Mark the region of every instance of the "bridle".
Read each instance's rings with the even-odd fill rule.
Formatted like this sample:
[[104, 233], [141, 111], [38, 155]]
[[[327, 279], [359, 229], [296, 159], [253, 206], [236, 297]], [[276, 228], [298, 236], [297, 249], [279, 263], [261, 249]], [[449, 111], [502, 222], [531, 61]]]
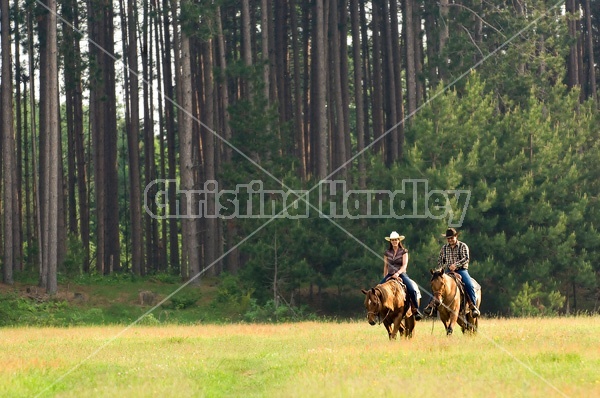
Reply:
[[[434, 275], [431, 280], [432, 281], [437, 278], [441, 278], [441, 282], [442, 284], [441, 288], [437, 290], [433, 290], [433, 288], [432, 287], [433, 295], [432, 299], [430, 302], [427, 306], [426, 308], [437, 308], [441, 305], [448, 306], [445, 304], [443, 304], [442, 297], [442, 295], [447, 286], [442, 273], [441, 275]], [[450, 304], [454, 303], [454, 297], [452, 301]]]
[[444, 273], [439, 275], [435, 276], [431, 279], [439, 278], [438, 277], [442, 279], [442, 284], [441, 288], [437, 290], [433, 290], [433, 298], [427, 307], [431, 306], [436, 308], [442, 305], [448, 309], [453, 304], [456, 299], [456, 293], [452, 298], [452, 300], [448, 303], [443, 303], [442, 299], [442, 295], [443, 291], [447, 288], [446, 282], [444, 279]]
[[[369, 316], [372, 315], [373, 317], [377, 317], [378, 324], [380, 324], [385, 321], [391, 312], [391, 309], [388, 309], [388, 311], [384, 318], [382, 319], [380, 315], [381, 311], [368, 311], [367, 314], [367, 320], [369, 320]], [[381, 308], [381, 302], [379, 298], [377, 296], [377, 299], [378, 307]], [[369, 293], [369, 300], [373, 301], [374, 302], [376, 300], [372, 300], [371, 295], [375, 295], [370, 292]]]

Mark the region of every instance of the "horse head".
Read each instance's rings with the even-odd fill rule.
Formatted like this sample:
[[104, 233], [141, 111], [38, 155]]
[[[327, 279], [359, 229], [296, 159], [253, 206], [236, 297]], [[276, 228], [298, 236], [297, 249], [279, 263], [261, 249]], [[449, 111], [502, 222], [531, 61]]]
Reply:
[[430, 272], [432, 276], [430, 281], [433, 294], [433, 300], [437, 306], [442, 302], [442, 296], [446, 288], [445, 277], [444, 271], [440, 268], [441, 269], [431, 269]]
[[369, 289], [371, 290], [367, 290], [361, 289], [362, 293], [366, 295], [364, 303], [365, 307], [367, 311], [367, 320], [370, 325], [376, 325], [376, 317], [378, 317], [381, 309], [381, 300], [378, 294], [378, 291], [374, 288]]

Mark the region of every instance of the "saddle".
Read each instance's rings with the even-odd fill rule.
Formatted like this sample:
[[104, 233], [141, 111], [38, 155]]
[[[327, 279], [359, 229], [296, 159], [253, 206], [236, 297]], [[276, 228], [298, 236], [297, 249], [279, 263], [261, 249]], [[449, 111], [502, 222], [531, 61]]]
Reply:
[[449, 276], [454, 279], [456, 283], [460, 293], [460, 298], [461, 298], [460, 302], [460, 306], [459, 313], [465, 314], [467, 307], [466, 305], [468, 300], [470, 302], [469, 298], [465, 291], [465, 286], [463, 281], [461, 275], [455, 272], [448, 272], [448, 276]]
[[404, 291], [407, 296], [408, 291], [406, 286], [400, 277], [399, 277], [392, 276], [388, 278], [386, 282], [391, 281], [395, 281], [398, 285], [398, 287]]
[[[448, 272], [448, 276], [454, 279], [460, 292], [461, 302], [460, 308], [459, 312], [464, 314], [467, 310], [467, 302], [472, 303], [465, 291], [465, 286], [463, 281], [461, 275], [455, 272]], [[471, 278], [475, 291], [477, 291], [482, 287], [474, 280], [476, 279]]]
[[[405, 293], [404, 308], [407, 308], [405, 316], [408, 317], [412, 316], [412, 308], [410, 299], [408, 295], [408, 291], [407, 287], [404, 283], [401, 278], [392, 276], [386, 282], [391, 280], [395, 281], [398, 285], [400, 289], [402, 289]], [[420, 298], [420, 290], [418, 294]]]

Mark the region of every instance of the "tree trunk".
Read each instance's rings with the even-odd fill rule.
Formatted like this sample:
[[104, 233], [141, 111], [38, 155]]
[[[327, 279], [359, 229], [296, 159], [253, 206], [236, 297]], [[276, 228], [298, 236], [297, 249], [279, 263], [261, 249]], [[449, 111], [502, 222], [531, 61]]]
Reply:
[[315, 58], [312, 59], [316, 64], [316, 76], [312, 77], [316, 80], [316, 87], [315, 100], [317, 116], [314, 133], [316, 138], [316, 176], [319, 181], [327, 176], [329, 164], [328, 157], [328, 131], [326, 99], [326, 89], [327, 85], [326, 72], [326, 59], [327, 45], [325, 39], [324, 0], [316, 0], [316, 30], [314, 35], [316, 51]]
[[390, 15], [387, 2], [382, 2], [382, 14], [384, 50], [383, 52], [384, 70], [384, 81], [387, 83], [383, 85], [385, 94], [384, 110], [386, 115], [385, 122], [385, 129], [386, 135], [385, 139], [386, 156], [385, 160], [388, 167], [398, 160], [398, 134], [399, 136], [398, 127], [396, 96], [395, 71], [393, 60], [392, 32]]
[[[59, 137], [58, 142], [58, 157], [57, 161], [58, 167], [58, 175], [57, 179], [58, 183], [58, 207], [57, 211], [58, 215], [58, 224], [57, 228], [58, 232], [57, 241], [57, 266], [61, 266], [64, 262], [67, 254], [67, 242], [68, 238], [67, 225], [67, 201], [66, 203], [67, 198], [65, 194], [66, 189], [64, 173], [63, 157], [62, 130], [61, 126], [60, 105], [57, 105], [58, 113], [57, 117], [58, 133]], [[60, 103], [59, 98], [56, 102]], [[57, 68], [57, 75], [58, 73], [58, 66]]]
[[[358, 0], [351, 0], [350, 4], [351, 18], [352, 43], [353, 57], [354, 92], [356, 112], [356, 125], [357, 153], [363, 153], [365, 146], [365, 125], [363, 109], [364, 105], [363, 96], [363, 73], [361, 52], [360, 31], [359, 8]], [[361, 154], [358, 158], [358, 179], [359, 189], [363, 190], [366, 189], [366, 169], [364, 156]]]
[[436, 16], [438, 12], [439, 8], [437, 4], [437, 0], [425, 0], [425, 12], [424, 16], [425, 22], [426, 41], [427, 67], [428, 71], [429, 87], [434, 88], [438, 85], [438, 72], [439, 68], [438, 64], [439, 58], [439, 53], [438, 46], [440, 41], [435, 38], [439, 34], [438, 29]]
[[[38, 124], [35, 110], [36, 106], [35, 101], [35, 79], [30, 79], [30, 84], [29, 107], [31, 110], [30, 117], [31, 133], [30, 138], [32, 149], [32, 185], [34, 193], [33, 196], [33, 215], [34, 221], [33, 238], [37, 245], [38, 249], [38, 256], [34, 261], [36, 260], [39, 267], [39, 286], [44, 287], [46, 275], [42, 268], [43, 260], [42, 229], [40, 188], [38, 170], [38, 162], [37, 158], [38, 154], [36, 134]], [[27, 21], [29, 65], [29, 76], [35, 76], [34, 65], [34, 46], [33, 7], [27, 11]], [[41, 99], [39, 105], [40, 121], [44, 110]], [[40, 38], [42, 32], [46, 32], [43, 28], [43, 24], [40, 24]], [[40, 46], [40, 54], [45, 47], [46, 46]], [[40, 57], [40, 63], [45, 61]], [[40, 75], [44, 72], [42, 68]], [[42, 88], [40, 84], [40, 93]]]
[[[296, 6], [296, 0], [290, 0], [290, 13], [292, 42], [293, 66], [293, 82], [295, 87], [293, 100], [294, 106], [293, 114], [294, 116], [294, 152], [298, 161], [298, 166], [297, 168], [300, 179], [304, 181], [307, 175], [306, 153], [303, 117], [303, 93], [301, 89], [300, 52], [300, 48], [301, 44], [298, 35], [299, 24]], [[304, 33], [308, 36], [308, 31]]]
[[[203, 64], [205, 94], [204, 101], [204, 124], [203, 133], [204, 164], [205, 178], [208, 183], [217, 188], [216, 179], [215, 148], [214, 121], [214, 109], [213, 40], [209, 39], [203, 45]], [[221, 263], [216, 264], [218, 250], [217, 246], [220, 242], [218, 231], [217, 218], [213, 216], [216, 210], [215, 195], [206, 195], [206, 212], [205, 219], [207, 228], [203, 235], [205, 251], [204, 262], [205, 267], [211, 267], [210, 273], [217, 276], [222, 270]]]
[[62, 12], [64, 19], [62, 24], [63, 30], [63, 38], [61, 47], [61, 51], [64, 60], [63, 77], [65, 84], [65, 114], [67, 134], [67, 168], [68, 230], [71, 235], [77, 236], [79, 231], [78, 225], [77, 202], [77, 171], [75, 143], [76, 139], [78, 123], [76, 119], [77, 109], [77, 91], [80, 87], [79, 62], [78, 41], [75, 37], [75, 31], [71, 27], [77, 26], [77, 3], [74, 1], [67, 1], [63, 4]]
[[586, 34], [585, 41], [587, 60], [587, 72], [588, 76], [587, 81], [588, 88], [587, 92], [589, 97], [591, 97], [593, 101], [597, 103], [597, 88], [595, 68], [594, 47], [594, 41], [592, 25], [592, 20], [590, 0], [582, 0], [584, 4], [583, 4], [585, 19]]
[[[217, 14], [216, 18], [217, 26], [217, 34], [219, 58], [219, 67], [221, 70], [221, 80], [219, 84], [220, 113], [222, 119], [220, 125], [222, 126], [223, 136], [227, 142], [231, 142], [232, 136], [230, 121], [229, 109], [230, 104], [229, 93], [226, 74], [227, 68], [227, 58], [226, 44], [223, 32], [221, 11], [221, 7], [217, 7]], [[223, 147], [223, 161], [226, 163], [230, 163], [232, 156], [232, 148], [226, 143]]]
[[[163, 27], [165, 47], [163, 53], [163, 68], [164, 72], [163, 85], [163, 89], [166, 94], [167, 101], [165, 104], [165, 111], [168, 173], [167, 177], [170, 182], [175, 182], [177, 174], [177, 163], [175, 117], [176, 113], [174, 107], [173, 98], [175, 98], [174, 88], [172, 82], [173, 80], [171, 52], [172, 52], [170, 18], [176, 18], [176, 13], [175, 9], [171, 7], [169, 0], [164, 0], [163, 7]], [[175, 216], [177, 212], [176, 194], [175, 189], [168, 189], [168, 213], [171, 217], [168, 219], [169, 231], [169, 260], [170, 266], [174, 272], [180, 272], [179, 239], [179, 220]], [[176, 48], [176, 44], [172, 45]]]
[[140, 128], [139, 122], [140, 118], [139, 111], [139, 93], [137, 31], [137, 18], [138, 14], [136, 4], [131, 0], [127, 0], [127, 32], [125, 40], [127, 44], [127, 63], [128, 69], [126, 73], [126, 90], [129, 102], [126, 106], [128, 112], [126, 116], [127, 122], [128, 155], [129, 169], [129, 197], [130, 219], [131, 223], [132, 271], [135, 275], [141, 275], [145, 268], [142, 247], [143, 249], [141, 202], [141, 189], [140, 182], [141, 178], [138, 140]]
[[[154, 197], [157, 191], [156, 178], [154, 123], [154, 97], [152, 84], [145, 84], [143, 87], [143, 104], [144, 112], [143, 133], [145, 168], [145, 178], [146, 186], [150, 187], [147, 194], [150, 197]], [[145, 223], [146, 271], [156, 272], [159, 268], [158, 259], [158, 228], [157, 219], [151, 215], [156, 213], [156, 203], [152, 200], [149, 204], [151, 213], [144, 215]], [[150, 11], [148, 2], [144, 2], [143, 11], [142, 49], [141, 53], [143, 74], [144, 81], [154, 81], [152, 65], [153, 64], [152, 27], [151, 19], [154, 13]]]
[[[252, 59], [252, 33], [251, 35], [252, 30], [250, 8], [250, 0], [242, 0], [242, 44], [241, 42], [242, 58], [245, 66], [250, 66], [253, 64]], [[242, 85], [243, 86], [242, 93], [243, 97], [249, 97], [251, 89], [248, 85], [248, 81], [244, 81]]]
[[373, 21], [372, 38], [373, 42], [372, 65], [372, 75], [373, 79], [372, 96], [372, 110], [373, 138], [376, 142], [374, 146], [376, 152], [383, 153], [384, 146], [382, 138], [384, 127], [383, 93], [384, 93], [382, 80], [383, 72], [382, 66], [381, 19], [381, 11], [378, 5], [374, 4], [373, 11]]
[[[343, 120], [342, 129], [343, 127], [343, 141], [345, 145], [345, 154], [343, 163], [347, 163], [352, 153], [352, 146], [350, 120], [350, 74], [349, 70], [348, 31], [348, 0], [339, 0], [339, 4], [338, 11], [340, 15], [339, 22], [340, 50], [339, 48], [340, 59], [341, 97]], [[349, 164], [344, 166], [346, 171], [351, 169], [351, 165]]]
[[[416, 88], [416, 107], [418, 108], [423, 101], [425, 93], [425, 82], [421, 77], [423, 74], [424, 56], [422, 28], [421, 8], [418, 2], [413, 8], [413, 20], [415, 36], [414, 34], [415, 42], [414, 41], [415, 58], [415, 66]], [[401, 145], [400, 157], [402, 158], [402, 143]]]
[[18, 0], [15, 0], [13, 10], [15, 23], [14, 33], [15, 55], [15, 96], [16, 102], [15, 106], [16, 112], [16, 150], [15, 193], [14, 197], [16, 212], [16, 222], [13, 223], [14, 263], [15, 270], [19, 271], [23, 271], [23, 235], [22, 231], [23, 227], [23, 202], [22, 198], [23, 186], [23, 178], [22, 174], [23, 168], [23, 137], [27, 135], [23, 133], [23, 124], [21, 94], [21, 75], [22, 77], [20, 56], [21, 32], [19, 24], [22, 19], [19, 7]]
[[369, 124], [370, 116], [370, 87], [373, 87], [372, 70], [370, 60], [370, 36], [368, 30], [368, 24], [366, 19], [365, 0], [359, 0], [359, 16], [361, 35], [362, 61], [363, 79], [363, 100], [364, 106], [362, 110], [364, 117], [365, 124], [364, 128], [365, 132], [365, 138], [364, 136], [365, 145], [371, 143], [370, 122]]
[[1, 0], [1, 31], [2, 65], [1, 88], [2, 114], [2, 158], [3, 174], [2, 172], [4, 211], [3, 215], [4, 235], [3, 260], [3, 283], [8, 284], [14, 284], [13, 271], [15, 267], [15, 253], [13, 224], [17, 222], [13, 198], [16, 193], [15, 179], [16, 161], [14, 130], [13, 99], [12, 95], [13, 89], [11, 68], [12, 64], [9, 13], [9, 0]]
[[449, 37], [449, 26], [448, 28], [449, 21], [448, 17], [449, 11], [449, 0], [439, 0], [439, 19], [437, 20], [438, 34], [438, 43], [437, 48], [439, 56], [438, 57], [438, 75], [441, 81], [447, 79], [447, 56], [444, 55], [445, 47]]
[[[270, 60], [274, 70], [271, 74], [272, 78], [276, 84], [272, 86], [271, 95], [271, 99], [277, 101], [280, 125], [283, 125], [292, 119], [293, 109], [289, 74], [290, 46], [288, 42], [291, 33], [288, 28], [290, 24], [288, 20], [289, 9], [287, 1], [270, 1], [273, 5], [275, 16], [274, 21], [271, 25], [270, 30], [270, 42], [272, 42], [272, 47], [270, 53]], [[281, 146], [280, 153], [285, 152], [291, 147], [286, 148]]]
[[311, 4], [307, 4], [303, 7], [302, 28], [305, 33], [303, 36], [303, 51], [305, 55], [303, 59], [303, 68], [305, 72], [303, 75], [303, 85], [304, 89], [303, 102], [304, 113], [303, 122], [304, 147], [306, 170], [307, 177], [316, 175], [315, 147], [313, 131], [316, 117], [315, 115], [313, 101], [310, 101], [315, 92], [316, 80], [314, 76], [316, 72], [316, 62], [310, 62], [314, 57], [315, 52], [314, 41], [314, 33], [316, 30], [315, 17], [315, 7]]
[[[36, 240], [34, 230], [35, 223], [33, 217], [33, 204], [32, 206], [33, 197], [32, 193], [36, 191], [32, 186], [31, 178], [30, 153], [29, 146], [30, 148], [29, 122], [30, 112], [28, 112], [27, 99], [29, 95], [26, 81], [23, 86], [23, 145], [25, 149], [24, 154], [24, 169], [25, 201], [24, 205], [25, 223], [25, 227], [24, 240], [32, 245]], [[31, 259], [34, 265], [36, 262], [35, 257]]]
[[[105, 255], [105, 264], [109, 265], [108, 272], [120, 271], [120, 244], [118, 187], [117, 150], [117, 144], [116, 95], [115, 89], [116, 81], [114, 59], [103, 52], [104, 63], [103, 78], [106, 83], [104, 87], [106, 100], [103, 101], [105, 122], [106, 146], [105, 152], [106, 160], [105, 168], [106, 176], [106, 239], [107, 249]], [[109, 54], [114, 54], [114, 31], [112, 2], [107, 2], [104, 7], [105, 13], [103, 20], [104, 25], [102, 31], [104, 35], [105, 49]]]
[[[332, 136], [333, 150], [332, 167], [333, 171], [337, 171], [335, 178], [346, 179], [347, 175], [347, 171], [344, 165], [347, 160], [344, 125], [345, 127], [343, 98], [342, 94], [341, 61], [340, 51], [341, 47], [339, 27], [339, 13], [338, 0], [331, 0], [330, 12], [331, 20], [330, 24], [331, 34], [331, 44], [330, 48], [331, 58], [331, 73], [333, 89], [332, 97], [334, 105], [332, 109], [335, 118], [332, 118], [332, 123], [334, 127]], [[347, 40], [344, 36], [344, 41]]]
[[400, 123], [397, 127], [397, 136], [398, 134], [397, 144], [398, 158], [403, 159], [404, 138], [405, 124], [403, 87], [402, 82], [402, 53], [400, 43], [400, 36], [398, 28], [399, 24], [398, 19], [398, 5], [396, 1], [390, 0], [390, 7], [391, 27], [392, 45], [393, 72], [396, 96], [396, 115], [397, 119]]
[[[569, 37], [573, 40], [573, 44], [570, 47], [570, 49], [567, 66], [567, 86], [570, 88], [580, 85], [578, 64], [578, 36], [577, 21], [570, 17], [567, 21]], [[576, 5], [576, 0], [566, 0], [565, 4], [566, 12], [572, 16], [577, 12]]]
[[75, 31], [79, 29], [79, 13], [76, 1], [69, 1], [63, 7], [63, 15], [66, 19], [63, 24], [64, 36], [62, 50], [64, 54], [64, 76], [66, 96], [67, 143], [68, 163], [68, 189], [69, 231], [73, 234], [80, 237], [84, 252], [83, 264], [81, 266], [84, 272], [89, 272], [89, 208], [87, 194], [87, 177], [83, 130], [82, 64], [79, 38]]
[[56, 0], [49, 0], [47, 4], [50, 12], [46, 15], [46, 58], [47, 73], [43, 76], [47, 77], [46, 86], [46, 99], [47, 103], [45, 120], [40, 120], [46, 127], [47, 138], [43, 150], [46, 154], [44, 168], [46, 169], [45, 178], [43, 182], [46, 187], [46, 210], [44, 214], [44, 236], [47, 252], [44, 258], [47, 262], [45, 268], [47, 273], [46, 278], [46, 290], [48, 294], [53, 295], [57, 293], [58, 238], [59, 218], [59, 163], [61, 158], [59, 152], [60, 140], [58, 100], [59, 96], [58, 85], [58, 70], [56, 16]]
[[[181, 109], [179, 117], [180, 123], [179, 131], [180, 145], [180, 166], [181, 190], [189, 192], [195, 188], [192, 125], [193, 116], [192, 111], [192, 84], [190, 50], [190, 40], [183, 27], [180, 36], [180, 66], [179, 87], [181, 87]], [[183, 243], [185, 254], [182, 266], [188, 270], [187, 275], [191, 278], [195, 278], [200, 270], [200, 256], [198, 244], [198, 234], [196, 218], [193, 208], [194, 199], [185, 195], [182, 199], [183, 215], [182, 213]]]
[[114, 54], [112, 8], [107, 5], [106, 0], [93, 0], [88, 3], [90, 8], [88, 12], [90, 36], [90, 54], [91, 62], [94, 66], [90, 72], [90, 120], [93, 145], [93, 153], [96, 200], [96, 223], [97, 227], [96, 236], [96, 267], [99, 274], [109, 274], [120, 257], [117, 254], [119, 233], [118, 228], [118, 217], [117, 186], [116, 153], [116, 117], [114, 85], [114, 67], [113, 60], [105, 53]]
[[269, 27], [270, 15], [269, 0], [261, 0], [261, 43], [263, 67], [264, 93], [268, 105], [270, 102], [270, 71], [269, 48]]
[[50, 77], [48, 63], [49, 57], [47, 53], [49, 50], [47, 37], [49, 33], [48, 28], [49, 23], [47, 17], [38, 19], [38, 30], [40, 35], [39, 44], [39, 132], [37, 141], [39, 141], [38, 157], [39, 161], [37, 170], [39, 174], [38, 182], [39, 194], [39, 245], [41, 254], [40, 269], [40, 281], [39, 286], [47, 289], [48, 267], [49, 261], [48, 257], [49, 253], [48, 240], [48, 227], [49, 223], [48, 214], [49, 205], [48, 186], [48, 143], [50, 127], [49, 123], [49, 93], [48, 95]]
[[[157, 1], [152, 1], [152, 7], [154, 34], [154, 47], [156, 50], [154, 59], [156, 70], [156, 79], [159, 83], [164, 80], [162, 69], [163, 64], [164, 42], [161, 20], [162, 17], [160, 5]], [[157, 178], [163, 181], [166, 177], [166, 150], [164, 128], [165, 125], [163, 95], [158, 95], [158, 108], [157, 106], [159, 132], [158, 136], [159, 156]], [[157, 225], [160, 224], [157, 228], [157, 235], [160, 231], [160, 237], [157, 236], [157, 247], [156, 247], [158, 263], [156, 268], [161, 272], [166, 272], [168, 265], [167, 261], [168, 235], [167, 220], [164, 216], [160, 221], [156, 220]], [[157, 93], [161, 94], [161, 89], [159, 84]]]
[[404, 0], [403, 22], [405, 44], [407, 93], [407, 111], [409, 118], [416, 112], [417, 102], [417, 87], [416, 64], [416, 50], [415, 52], [416, 35], [414, 17], [414, 8], [416, 5], [414, 0]]

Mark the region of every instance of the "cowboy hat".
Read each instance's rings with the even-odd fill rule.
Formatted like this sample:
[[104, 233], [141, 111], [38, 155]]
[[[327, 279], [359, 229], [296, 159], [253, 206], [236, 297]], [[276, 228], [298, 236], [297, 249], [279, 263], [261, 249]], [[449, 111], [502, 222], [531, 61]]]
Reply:
[[445, 233], [441, 236], [447, 238], [458, 236], [460, 234], [455, 230], [457, 229], [452, 228], [448, 228]]
[[401, 241], [405, 239], [405, 236], [401, 235], [400, 235], [395, 231], [393, 231], [390, 235], [389, 237], [385, 237], [386, 242], [387, 241], [389, 241], [392, 239], [398, 239]]

